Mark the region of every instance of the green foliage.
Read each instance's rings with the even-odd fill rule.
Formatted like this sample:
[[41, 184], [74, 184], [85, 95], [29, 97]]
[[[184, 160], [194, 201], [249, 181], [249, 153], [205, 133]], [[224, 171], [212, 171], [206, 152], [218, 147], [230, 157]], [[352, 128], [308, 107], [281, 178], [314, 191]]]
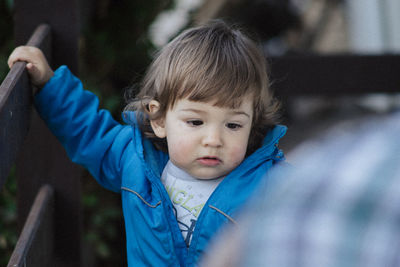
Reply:
[[2, 190], [0, 190], [0, 266], [6, 266], [9, 259], [17, 241], [17, 235], [16, 196], [16, 189], [15, 168], [13, 168]]
[[[80, 47], [80, 76], [86, 89], [93, 91], [99, 96], [102, 107], [112, 111], [116, 118], [120, 118], [120, 112], [125, 104], [123, 100], [124, 90], [143, 74], [151, 60], [151, 56], [154, 51], [154, 47], [147, 34], [149, 27], [159, 12], [171, 6], [173, 0], [162, 1], [150, 0], [107, 0], [93, 1], [86, 0], [80, 1], [81, 13], [82, 31], [79, 43]], [[104, 190], [90, 177], [84, 177], [82, 203], [84, 214], [84, 239], [95, 255], [97, 266], [126, 266], [125, 235], [124, 229], [121, 204], [119, 195]], [[17, 241], [16, 216], [16, 192], [15, 171], [13, 170], [6, 184], [0, 192], [0, 266], [5, 266]], [[0, 82], [8, 72], [7, 59], [13, 48], [12, 8], [13, 0], [0, 0]]]
[[5, 3], [8, 10], [11, 10], [13, 6], [13, 2], [15, 1], [11, 0], [6, 0]]
[[[16, 191], [15, 168], [13, 168], [4, 186], [0, 191], [0, 266], [6, 266], [10, 256], [17, 241], [16, 202]], [[11, 9], [13, 4], [13, 0], [8, 0], [6, 1], [0, 1], [0, 58], [0, 81], [3, 81], [9, 70], [7, 63], [8, 56], [12, 50], [13, 46], [13, 28], [9, 25], [12, 25], [12, 20]]]
[[13, 48], [13, 28], [9, 26], [12, 25], [12, 18], [11, 9], [13, 1], [12, 0], [4, 1], [0, 1], [0, 58], [0, 81], [2, 81], [8, 72], [9, 69], [7, 63], [8, 56]]
[[[98, 96], [102, 107], [111, 111], [116, 119], [120, 119], [120, 114], [125, 104], [123, 97], [126, 88], [140, 79], [151, 60], [155, 49], [147, 34], [149, 27], [159, 12], [172, 5], [172, 0], [165, 1], [149, 0], [121, 0], [115, 1], [104, 0], [100, 1], [84, 1], [88, 5], [82, 12], [83, 23], [80, 44], [80, 76], [86, 89], [90, 90]], [[83, 198], [85, 239], [96, 255], [98, 265], [105, 266], [126, 266], [125, 233], [123, 223], [120, 195], [106, 192], [95, 183], [93, 179], [90, 177], [83, 179], [84, 194]]]
[[104, 0], [102, 1], [93, 1], [85, 18], [80, 44], [80, 76], [84, 82], [86, 87], [91, 90], [96, 89], [104, 107], [109, 108], [118, 118], [124, 104], [123, 97], [125, 88], [129, 86], [143, 74], [151, 60], [151, 56], [155, 49], [148, 36], [148, 31], [149, 27], [159, 12], [171, 5], [173, 1], [139, 0], [134, 1], [128, 0], [120, 0], [118, 1]]
[[122, 211], [120, 204], [120, 197], [118, 194], [110, 193], [104, 189], [101, 188], [88, 173], [84, 179], [84, 193], [82, 197], [82, 204], [84, 212], [84, 239], [96, 256], [98, 265], [105, 266], [126, 266], [126, 259], [123, 224]]

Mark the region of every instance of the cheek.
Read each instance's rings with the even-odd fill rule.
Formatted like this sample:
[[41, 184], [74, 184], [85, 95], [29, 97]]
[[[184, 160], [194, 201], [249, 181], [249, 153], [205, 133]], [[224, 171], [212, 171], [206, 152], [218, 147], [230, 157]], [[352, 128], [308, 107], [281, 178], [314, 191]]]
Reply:
[[183, 162], [189, 160], [189, 156], [193, 154], [192, 143], [189, 139], [191, 138], [186, 138], [181, 136], [178, 138], [167, 138], [168, 148], [170, 158], [176, 163], [181, 162]]
[[250, 137], [250, 129], [246, 129], [248, 130], [241, 135], [236, 137], [235, 140], [231, 140], [232, 145], [229, 150], [229, 156], [231, 161], [233, 165], [237, 166], [238, 165], [242, 162], [245, 157], [247, 150], [248, 145], [248, 141]]
[[236, 145], [231, 148], [229, 153], [231, 161], [232, 161], [233, 165], [239, 165], [243, 160], [245, 156], [247, 149], [247, 142], [246, 144]]

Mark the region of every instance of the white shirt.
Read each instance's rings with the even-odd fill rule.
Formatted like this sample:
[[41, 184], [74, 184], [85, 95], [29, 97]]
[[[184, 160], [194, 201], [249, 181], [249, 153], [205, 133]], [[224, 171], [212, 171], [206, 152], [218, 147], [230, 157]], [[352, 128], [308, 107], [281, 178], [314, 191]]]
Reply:
[[197, 179], [192, 176], [169, 161], [163, 171], [161, 179], [170, 197], [173, 204], [176, 218], [187, 246], [189, 246], [196, 223], [198, 217], [203, 207], [215, 189], [223, 179], [224, 177], [209, 180]]

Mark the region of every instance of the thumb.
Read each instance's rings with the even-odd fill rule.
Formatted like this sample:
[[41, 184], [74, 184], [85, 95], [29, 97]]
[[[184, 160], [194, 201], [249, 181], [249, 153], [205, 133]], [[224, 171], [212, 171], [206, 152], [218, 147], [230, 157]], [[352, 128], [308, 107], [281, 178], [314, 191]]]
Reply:
[[30, 77], [31, 81], [31, 83], [35, 85], [36, 86], [41, 87], [47, 82], [50, 77], [45, 77], [44, 73], [38, 66], [33, 63], [27, 63], [26, 68]]
[[40, 72], [36, 66], [32, 63], [27, 63], [26, 68], [31, 79], [32, 83], [36, 84], [39, 80], [40, 82]]
[[30, 73], [34, 72], [34, 65], [31, 63], [27, 63], [26, 66], [27, 71], [28, 69], [28, 73]]

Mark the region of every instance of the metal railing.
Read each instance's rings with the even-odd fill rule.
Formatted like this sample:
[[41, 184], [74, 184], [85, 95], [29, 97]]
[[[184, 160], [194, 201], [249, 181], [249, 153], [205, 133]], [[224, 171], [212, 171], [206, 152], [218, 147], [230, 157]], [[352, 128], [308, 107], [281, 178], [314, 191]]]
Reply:
[[[18, 223], [21, 232], [8, 266], [81, 266], [81, 242], [80, 199], [79, 180], [77, 169], [67, 158], [61, 146], [46, 128], [33, 107], [33, 90], [26, 69], [26, 62], [16, 62], [0, 86], [0, 190], [4, 184], [13, 165], [16, 165]], [[52, 48], [52, 41], [51, 26], [43, 24], [37, 27], [27, 44], [41, 49], [49, 62], [51, 62]]]
[[[29, 129], [31, 113], [32, 99], [32, 90], [25, 67], [26, 62], [16, 62], [0, 86], [0, 127], [1, 131], [0, 140], [0, 158], [2, 159], [0, 164], [0, 188], [4, 184], [10, 169], [16, 160], [18, 153], [22, 148]], [[14, 251], [9, 262], [8, 266], [48, 266], [52, 257], [54, 233], [53, 222], [54, 218], [53, 214], [54, 210], [54, 189], [49, 185], [43, 185], [37, 195], [27, 219]], [[50, 27], [47, 25], [40, 25], [36, 30], [26, 45], [34, 46], [40, 48], [49, 58], [51, 45]]]

